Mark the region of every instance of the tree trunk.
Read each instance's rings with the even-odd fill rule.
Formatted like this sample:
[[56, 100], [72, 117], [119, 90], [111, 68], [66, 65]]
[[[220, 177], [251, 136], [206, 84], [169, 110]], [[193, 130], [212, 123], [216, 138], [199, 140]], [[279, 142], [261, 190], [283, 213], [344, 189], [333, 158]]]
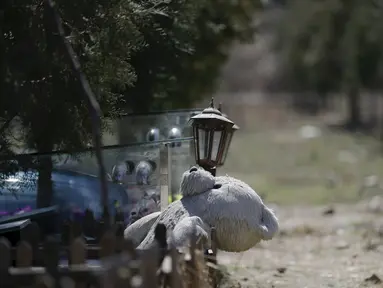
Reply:
[[4, 11], [2, 6], [0, 3], [0, 96], [2, 96], [3, 97], [5, 80], [6, 75], [5, 50], [5, 44], [3, 28], [4, 22]]
[[[381, 98], [379, 97], [377, 101], [377, 114], [379, 125], [379, 135], [381, 144], [383, 144], [383, 116], [381, 112]], [[383, 150], [383, 145], [382, 148]]]
[[[37, 193], [36, 204], [37, 208], [43, 208], [52, 205], [53, 195], [53, 185], [52, 180], [53, 162], [51, 156], [41, 156], [38, 160], [37, 173], [38, 171], [37, 189]], [[40, 135], [36, 139], [35, 144], [36, 142], [36, 147], [38, 152], [49, 152], [53, 150], [53, 144], [51, 144], [48, 138], [43, 136], [44, 135]], [[47, 119], [50, 117], [42, 117]], [[49, 131], [49, 129], [46, 130]]]
[[324, 111], [329, 109], [329, 98], [328, 93], [320, 93], [319, 98], [320, 102], [319, 106], [320, 104], [320, 110]]
[[[44, 70], [49, 71], [52, 75], [53, 81], [52, 86], [47, 87], [40, 92], [49, 95], [55, 95], [55, 80], [58, 75], [55, 68], [55, 55], [56, 47], [58, 47], [58, 38], [54, 24], [53, 15], [47, 1], [45, 3], [43, 18], [44, 31], [47, 45], [47, 52], [45, 57], [47, 58], [46, 66]], [[38, 189], [36, 203], [37, 208], [43, 208], [52, 205], [53, 195], [52, 175], [53, 163], [51, 156], [44, 156], [38, 158], [38, 165], [37, 169], [38, 173], [37, 188]], [[51, 152], [53, 149], [52, 138], [50, 133], [53, 129], [49, 120], [52, 119], [50, 112], [42, 108], [40, 112], [37, 108], [36, 112], [39, 116], [32, 125], [32, 133], [34, 136], [34, 143], [38, 152]]]
[[380, 96], [373, 94], [371, 94], [369, 100], [369, 124], [372, 129], [373, 129], [379, 126], [379, 121], [378, 117], [379, 113], [379, 104], [378, 97]]
[[53, 189], [52, 176], [53, 164], [52, 160], [50, 156], [43, 156], [39, 161], [38, 171], [37, 190], [38, 188], [36, 202], [37, 208], [43, 208], [52, 205], [53, 195]]
[[357, 128], [361, 125], [361, 121], [360, 100], [360, 96], [359, 89], [355, 88], [353, 88], [349, 90], [348, 95], [348, 119], [347, 123], [350, 128], [353, 129]]

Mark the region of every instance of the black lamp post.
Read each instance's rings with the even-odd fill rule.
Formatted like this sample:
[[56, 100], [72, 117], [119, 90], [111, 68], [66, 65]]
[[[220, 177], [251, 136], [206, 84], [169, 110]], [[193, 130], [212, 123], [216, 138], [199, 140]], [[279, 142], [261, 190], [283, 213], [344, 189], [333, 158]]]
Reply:
[[225, 117], [219, 109], [214, 108], [214, 99], [212, 98], [210, 106], [197, 115], [193, 116], [190, 120], [193, 130], [195, 154], [196, 163], [203, 168], [211, 173], [215, 176], [216, 172], [216, 168], [223, 165], [226, 159], [226, 158], [234, 132], [240, 128], [226, 117]]

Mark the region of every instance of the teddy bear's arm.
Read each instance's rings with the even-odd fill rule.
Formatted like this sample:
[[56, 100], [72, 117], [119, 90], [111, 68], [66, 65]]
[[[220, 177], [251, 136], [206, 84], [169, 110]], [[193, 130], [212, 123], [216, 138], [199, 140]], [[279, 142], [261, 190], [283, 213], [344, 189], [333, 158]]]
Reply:
[[169, 239], [171, 245], [175, 246], [177, 248], [182, 248], [186, 247], [190, 244], [190, 240], [194, 231], [196, 234], [196, 239], [198, 244], [201, 240], [203, 244], [208, 244], [210, 241], [210, 229], [208, 225], [204, 223], [200, 217], [196, 216], [184, 217], [180, 222], [178, 222], [174, 229], [172, 235]]
[[125, 229], [124, 234], [124, 238], [132, 240], [135, 245], [136, 246], [137, 246], [141, 243], [148, 233], [151, 228], [158, 218], [162, 212], [158, 211], [160, 212], [155, 212], [145, 216], [141, 218]]

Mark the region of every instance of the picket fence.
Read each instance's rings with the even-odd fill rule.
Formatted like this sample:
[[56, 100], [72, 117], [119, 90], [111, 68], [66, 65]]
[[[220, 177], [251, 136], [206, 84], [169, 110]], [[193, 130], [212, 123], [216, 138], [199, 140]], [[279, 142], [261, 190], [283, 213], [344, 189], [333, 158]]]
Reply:
[[[14, 248], [6, 238], [0, 238], [0, 271], [1, 287], [11, 288], [25, 287], [54, 288], [52, 287], [75, 288], [98, 287], [102, 288], [137, 287], [149, 288], [158, 287], [191, 287], [196, 288], [215, 287], [217, 268], [215, 242], [215, 230], [212, 228], [212, 247], [204, 252], [195, 239], [191, 239], [191, 246], [188, 252], [182, 254], [175, 249], [167, 249], [166, 240], [166, 227], [160, 223], [156, 228], [156, 237], [158, 245], [148, 250], [136, 250], [132, 242], [123, 237], [124, 226], [117, 216], [113, 225], [108, 226], [95, 220], [91, 221], [92, 212], [87, 210], [88, 216], [81, 222], [65, 223], [60, 238], [51, 236], [41, 241], [40, 229], [36, 222], [29, 223], [20, 233], [20, 240]], [[92, 230], [95, 237], [85, 237], [82, 235], [91, 235]]]

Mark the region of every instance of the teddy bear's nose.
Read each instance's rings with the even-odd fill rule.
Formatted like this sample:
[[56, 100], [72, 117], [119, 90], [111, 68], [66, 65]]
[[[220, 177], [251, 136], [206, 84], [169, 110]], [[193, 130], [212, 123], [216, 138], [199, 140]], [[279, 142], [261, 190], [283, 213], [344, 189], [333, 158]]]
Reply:
[[195, 167], [192, 167], [189, 172], [191, 172], [189, 173], [195, 172], [199, 170]]

